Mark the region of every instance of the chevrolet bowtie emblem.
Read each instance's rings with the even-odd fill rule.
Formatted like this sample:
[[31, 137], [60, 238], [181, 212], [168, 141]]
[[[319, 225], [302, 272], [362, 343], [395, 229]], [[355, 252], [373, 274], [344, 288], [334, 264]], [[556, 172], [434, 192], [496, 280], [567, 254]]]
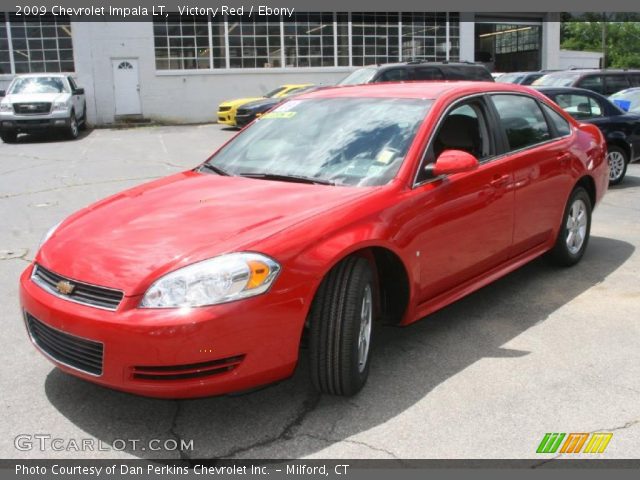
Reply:
[[62, 294], [66, 295], [70, 295], [73, 291], [75, 289], [75, 285], [65, 280], [64, 280], [57, 283], [55, 288]]

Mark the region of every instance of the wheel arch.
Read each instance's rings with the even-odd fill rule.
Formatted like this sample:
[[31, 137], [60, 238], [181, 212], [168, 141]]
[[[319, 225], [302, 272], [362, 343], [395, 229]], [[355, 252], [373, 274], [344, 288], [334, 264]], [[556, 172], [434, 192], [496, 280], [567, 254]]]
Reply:
[[579, 179], [576, 184], [574, 188], [578, 187], [582, 187], [588, 192], [589, 198], [591, 202], [591, 206], [592, 210], [596, 205], [597, 197], [596, 185], [594, 179], [589, 175], [585, 175]]

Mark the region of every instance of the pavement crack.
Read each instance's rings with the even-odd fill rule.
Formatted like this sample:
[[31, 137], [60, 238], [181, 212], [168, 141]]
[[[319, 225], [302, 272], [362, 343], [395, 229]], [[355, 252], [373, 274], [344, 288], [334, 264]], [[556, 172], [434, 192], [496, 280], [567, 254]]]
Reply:
[[382, 447], [378, 447], [365, 442], [364, 441], [348, 439], [339, 439], [321, 436], [319, 435], [305, 433], [299, 436], [306, 437], [325, 442], [325, 443], [330, 444], [341, 443], [339, 442], [346, 443], [356, 445], [363, 446], [373, 451], [384, 453], [388, 455], [394, 459], [399, 461], [403, 464], [403, 459], [399, 457], [393, 452], [389, 450]]
[[217, 458], [232, 458], [237, 455], [251, 450], [255, 448], [264, 447], [278, 442], [284, 440], [288, 440], [295, 437], [294, 431], [305, 421], [306, 417], [316, 409], [319, 404], [322, 397], [321, 393], [313, 393], [313, 395], [303, 402], [302, 407], [295, 417], [285, 426], [279, 434], [259, 441], [246, 446], [236, 448], [225, 453]]
[[168, 431], [171, 436], [177, 443], [178, 448], [178, 452], [180, 459], [186, 462], [190, 465], [194, 463], [187, 452], [183, 449], [184, 441], [181, 436], [177, 431], [177, 427], [182, 408], [182, 404], [180, 400], [176, 400], [175, 403], [176, 407], [174, 413], [169, 430]]

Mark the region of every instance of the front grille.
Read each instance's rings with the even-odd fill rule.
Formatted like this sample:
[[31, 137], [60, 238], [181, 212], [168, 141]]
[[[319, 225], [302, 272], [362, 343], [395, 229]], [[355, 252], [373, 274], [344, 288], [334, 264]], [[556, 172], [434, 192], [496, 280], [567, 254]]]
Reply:
[[231, 110], [232, 107], [228, 106], [222, 106], [218, 108], [220, 112], [225, 112]]
[[[109, 310], [116, 310], [124, 295], [122, 291], [102, 287], [80, 282], [61, 276], [46, 269], [39, 265], [36, 265], [32, 274], [32, 280], [41, 287], [54, 295], [64, 299], [78, 303]], [[70, 284], [73, 288], [71, 292], [66, 294], [61, 292], [60, 287], [61, 281]]]
[[28, 313], [25, 313], [28, 331], [35, 344], [44, 352], [52, 358], [60, 363], [78, 370], [98, 376], [102, 375], [103, 351], [103, 344], [98, 342], [74, 336], [48, 326], [38, 320]]
[[244, 355], [236, 355], [236, 356], [219, 359], [201, 363], [171, 366], [133, 366], [133, 378], [143, 380], [181, 380], [197, 378], [225, 373], [234, 369], [244, 360]]
[[22, 114], [45, 114], [50, 112], [51, 108], [51, 102], [30, 102], [28, 103], [14, 103], [13, 106], [15, 113]]

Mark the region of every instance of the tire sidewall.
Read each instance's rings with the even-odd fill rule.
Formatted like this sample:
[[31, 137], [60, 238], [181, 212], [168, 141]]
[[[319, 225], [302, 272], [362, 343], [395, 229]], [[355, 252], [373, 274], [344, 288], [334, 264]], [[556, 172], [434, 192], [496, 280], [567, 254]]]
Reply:
[[[79, 135], [79, 126], [78, 121], [75, 115], [75, 112], [72, 112], [69, 121], [68, 135], [70, 139], [76, 139]], [[75, 121], [75, 131], [72, 126]]]
[[614, 151], [619, 153], [623, 156], [624, 160], [624, 164], [623, 169], [621, 175], [617, 179], [613, 180], [610, 179], [609, 182], [610, 185], [616, 185], [622, 182], [626, 174], [627, 166], [629, 162], [628, 156], [625, 151], [621, 148], [617, 146], [608, 146], [608, 154]]
[[[591, 200], [588, 194], [584, 188], [578, 186], [572, 193], [567, 203], [563, 217], [562, 224], [560, 229], [556, 246], [557, 252], [563, 262], [568, 265], [572, 265], [576, 263], [583, 257], [589, 242], [592, 217], [592, 209]], [[566, 242], [566, 238], [568, 233], [567, 222], [573, 203], [578, 199], [582, 200], [586, 206], [587, 210], [587, 221], [585, 238], [579, 251], [574, 254], [569, 249]]]

